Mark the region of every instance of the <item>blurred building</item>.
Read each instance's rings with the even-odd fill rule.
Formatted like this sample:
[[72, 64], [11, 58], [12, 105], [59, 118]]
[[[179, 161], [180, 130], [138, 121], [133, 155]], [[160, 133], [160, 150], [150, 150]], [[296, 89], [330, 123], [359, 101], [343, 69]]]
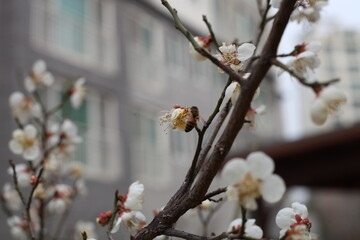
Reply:
[[[87, 79], [88, 98], [78, 112], [67, 108], [59, 112], [59, 116], [71, 118], [77, 123], [84, 140], [73, 158], [85, 164], [89, 190], [87, 196], [75, 202], [73, 217], [68, 221], [69, 227], [78, 219], [95, 221], [96, 214], [106, 211], [112, 207], [112, 196], [115, 189], [125, 193], [131, 181], [139, 180], [146, 184], [145, 213], [150, 220], [153, 208], [161, 208], [180, 185], [192, 158], [197, 138], [195, 131], [188, 133], [171, 131], [159, 125], [158, 119], [162, 112], [170, 109], [174, 103], [183, 106], [198, 106], [201, 116], [206, 119], [215, 105], [226, 81], [226, 74], [220, 74], [210, 62], [196, 62], [188, 53], [188, 42], [174, 27], [173, 21], [159, 1], [101, 0], [34, 0], [30, 1], [16, 0], [0, 0], [0, 35], [0, 70], [2, 74], [0, 99], [2, 103], [1, 112], [2, 128], [0, 132], [0, 144], [7, 147], [12, 131], [17, 126], [9, 117], [8, 96], [15, 90], [24, 90], [22, 80], [36, 59], [45, 59], [49, 69], [57, 78], [53, 89], [43, 94], [47, 108], [55, 105], [62, 97], [64, 91], [79, 75]], [[208, 30], [202, 20], [201, 12], [206, 13], [216, 33], [225, 41], [250, 41], [258, 22], [256, 4], [245, 1], [228, 1], [226, 5], [216, 0], [208, 1], [197, 0], [175, 5], [184, 22], [195, 35], [208, 35]], [[243, 149], [256, 149], [260, 146], [281, 138], [280, 123], [278, 116], [277, 96], [270, 76], [263, 84], [264, 91], [257, 104], [266, 103], [270, 110], [258, 124], [260, 131], [245, 130], [233, 146], [236, 151]], [[7, 161], [0, 161], [0, 183], [9, 181]], [[8, 234], [5, 218], [0, 214], [0, 232]], [[4, 146], [1, 151], [2, 158], [14, 157]], [[252, 140], [264, 137], [254, 145]], [[265, 122], [273, 122], [272, 126], [266, 126]]]

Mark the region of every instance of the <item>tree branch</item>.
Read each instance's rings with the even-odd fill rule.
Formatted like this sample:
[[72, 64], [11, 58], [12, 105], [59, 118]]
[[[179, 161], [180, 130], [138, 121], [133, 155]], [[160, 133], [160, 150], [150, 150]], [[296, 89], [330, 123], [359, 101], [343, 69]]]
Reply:
[[[135, 236], [135, 240], [150, 240], [157, 236], [162, 234], [174, 224], [187, 210], [196, 206], [202, 201], [210, 185], [221, 166], [224, 162], [226, 156], [230, 149], [235, 138], [243, 125], [246, 114], [256, 90], [270, 68], [272, 64], [271, 59], [276, 58], [277, 49], [280, 41], [290, 17], [293, 8], [295, 4], [296, 0], [282, 1], [281, 6], [276, 16], [267, 41], [249, 79], [242, 82], [241, 94], [237, 102], [234, 107], [232, 114], [227, 125], [214, 148], [212, 153], [209, 158], [204, 164], [192, 189], [187, 194], [178, 194], [179, 191], [173, 196], [162, 211], [145, 227]], [[166, 0], [161, 1], [169, 10], [177, 22], [179, 22], [178, 18], [174, 16], [174, 12]], [[192, 38], [188, 37], [188, 39], [194, 42]]]

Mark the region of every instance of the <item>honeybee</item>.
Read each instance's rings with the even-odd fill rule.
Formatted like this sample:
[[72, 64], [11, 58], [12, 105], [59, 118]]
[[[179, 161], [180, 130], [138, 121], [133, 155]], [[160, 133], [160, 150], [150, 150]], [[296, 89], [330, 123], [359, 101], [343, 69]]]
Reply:
[[186, 121], [185, 132], [189, 132], [197, 125], [197, 121], [200, 119], [198, 107], [194, 106], [192, 106], [192, 107], [188, 109], [190, 110], [188, 116], [188, 117]]

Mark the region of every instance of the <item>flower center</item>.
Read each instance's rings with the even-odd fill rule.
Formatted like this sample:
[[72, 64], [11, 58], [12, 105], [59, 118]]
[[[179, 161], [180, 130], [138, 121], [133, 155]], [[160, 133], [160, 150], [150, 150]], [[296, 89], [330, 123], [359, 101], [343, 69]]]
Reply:
[[23, 137], [20, 139], [19, 140], [24, 149], [30, 148], [31, 147], [35, 145], [35, 140], [31, 138]]
[[234, 186], [238, 189], [239, 197], [239, 199], [243, 199], [248, 197], [257, 198], [261, 196], [259, 189], [260, 184], [260, 180], [255, 178], [250, 174], [252, 173], [247, 173], [243, 179]]

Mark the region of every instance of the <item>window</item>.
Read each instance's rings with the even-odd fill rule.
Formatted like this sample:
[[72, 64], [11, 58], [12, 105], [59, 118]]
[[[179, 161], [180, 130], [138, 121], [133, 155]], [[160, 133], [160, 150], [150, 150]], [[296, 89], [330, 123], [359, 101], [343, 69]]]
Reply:
[[163, 127], [159, 125], [158, 117], [153, 116], [139, 109], [139, 111], [134, 111], [131, 115], [131, 134], [132, 138], [131, 141], [131, 154], [132, 152], [131, 160], [133, 173], [136, 178], [144, 182], [146, 182], [154, 188], [160, 189], [168, 186], [170, 180], [169, 149], [169, 138], [168, 133], [164, 132]]
[[141, 90], [151, 94], [157, 94], [163, 90], [165, 85], [165, 78], [160, 74], [165, 71], [164, 56], [165, 50], [163, 33], [162, 28], [163, 24], [157, 22], [157, 20], [143, 13], [139, 15], [137, 10], [130, 9], [127, 13], [126, 31], [125, 35], [127, 39], [127, 47], [126, 49], [128, 58], [129, 74], [130, 82], [132, 85], [131, 87], [137, 90]]
[[74, 64], [79, 64], [85, 67], [97, 67], [101, 70], [111, 73], [115, 71], [118, 66], [117, 62], [116, 27], [116, 8], [114, 0], [34, 0], [31, 3], [31, 38], [35, 46], [55, 56], [66, 60]]
[[[82, 143], [78, 144], [76, 150], [72, 156], [72, 161], [78, 161], [84, 164], [87, 178], [96, 180], [107, 181], [112, 181], [119, 178], [120, 174], [120, 157], [121, 151], [120, 136], [118, 124], [118, 104], [116, 98], [108, 94], [103, 94], [89, 87], [86, 99], [80, 108], [75, 110], [68, 104], [65, 104], [61, 111], [56, 113], [61, 117], [70, 119], [78, 126], [79, 134], [83, 139]], [[54, 87], [49, 89], [45, 94], [46, 103], [48, 108], [55, 106], [60, 102], [66, 88], [64, 85], [64, 79], [58, 79]]]

